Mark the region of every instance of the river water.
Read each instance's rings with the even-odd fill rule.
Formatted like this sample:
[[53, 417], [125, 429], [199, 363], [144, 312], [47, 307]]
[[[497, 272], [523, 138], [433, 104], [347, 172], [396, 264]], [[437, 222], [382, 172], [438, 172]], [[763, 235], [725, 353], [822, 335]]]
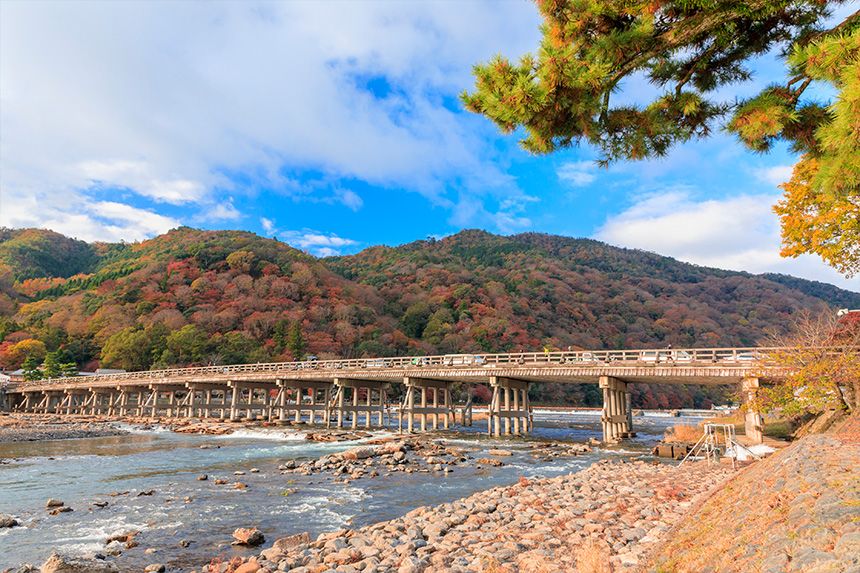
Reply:
[[[502, 448], [514, 452], [502, 468], [451, 467], [450, 474], [394, 472], [390, 477], [363, 478], [344, 485], [327, 473], [311, 476], [281, 475], [276, 466], [289, 460], [303, 461], [351, 448], [361, 442], [321, 443], [304, 440], [305, 430], [240, 430], [226, 436], [175, 434], [165, 429], [145, 430], [130, 428], [130, 435], [46, 442], [0, 443], [0, 515], [13, 515], [23, 526], [0, 530], [0, 571], [26, 563], [39, 566], [51, 553], [88, 554], [107, 551], [104, 541], [112, 535], [140, 530], [139, 547], [125, 550], [114, 559], [122, 572], [141, 571], [147, 564], [162, 563], [175, 572], [198, 570], [212, 559], [259, 552], [230, 546], [235, 528], [258, 526], [270, 541], [307, 530], [311, 535], [396, 518], [419, 506], [439, 504], [517, 480], [520, 475], [545, 478], [578, 471], [600, 459], [646, 454], [670, 425], [691, 421], [677, 418], [644, 416], [633, 420], [638, 437], [617, 447], [597, 448], [591, 454], [540, 461], [530, 453], [532, 445], [543, 442], [582, 442], [601, 435], [599, 417], [593, 413], [535, 410], [535, 431], [528, 437], [488, 438], [485, 425], [431, 433], [432, 437], [466, 449]], [[50, 517], [44, 507], [48, 498], [60, 499], [75, 510]], [[247, 490], [213, 483], [217, 478], [246, 483]], [[374, 436], [396, 435], [394, 429], [374, 431]], [[196, 480], [203, 472], [210, 477], [206, 482]], [[109, 502], [106, 508], [98, 508], [96, 502]], [[233, 471], [245, 471], [246, 475], [234, 476]], [[152, 490], [152, 495], [137, 495]]]

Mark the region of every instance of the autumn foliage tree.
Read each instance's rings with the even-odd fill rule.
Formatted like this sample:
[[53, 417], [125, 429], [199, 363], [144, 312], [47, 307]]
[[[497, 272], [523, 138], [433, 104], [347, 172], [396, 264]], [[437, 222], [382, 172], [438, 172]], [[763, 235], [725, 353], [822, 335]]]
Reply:
[[805, 412], [817, 413], [829, 408], [839, 408], [855, 413], [860, 407], [860, 312], [853, 312], [840, 318], [833, 312], [818, 314], [803, 310], [796, 318], [794, 331], [790, 334], [774, 336], [769, 342], [780, 349], [770, 353], [765, 363], [761, 365], [761, 376], [773, 379], [776, 383], [759, 389], [758, 397], [760, 404], [769, 410], [780, 408], [785, 414], [793, 415]]
[[[786, 191], [786, 199], [776, 210], [781, 214], [785, 254], [816, 253], [848, 276], [860, 269], [856, 240], [860, 210], [860, 73], [860, 11], [828, 28], [828, 17], [844, 0], [754, 0], [745, 2], [669, 0], [535, 0], [544, 19], [541, 44], [537, 55], [526, 54], [515, 64], [499, 54], [491, 62], [474, 66], [475, 92], [460, 95], [466, 108], [489, 118], [507, 134], [521, 128], [526, 132], [520, 144], [532, 153], [548, 153], [586, 141], [600, 150], [602, 165], [619, 160], [637, 160], [664, 155], [675, 144], [710, 135], [715, 128], [725, 127], [752, 151], [767, 152], [780, 140], [805, 157], [795, 168], [796, 184]], [[779, 50], [788, 67], [787, 81], [769, 86], [750, 99], [737, 101], [728, 86], [752, 79], [749, 63], [756, 56]], [[623, 82], [637, 75], [646, 77], [658, 90], [653, 100], [642, 105], [614, 105], [612, 94], [623, 89]], [[810, 85], [827, 85], [838, 95], [827, 106], [804, 96]], [[835, 240], [810, 235], [822, 229], [839, 231]], [[788, 209], [803, 204], [802, 219], [788, 216]], [[830, 207], [838, 207], [838, 215], [829, 214]]]

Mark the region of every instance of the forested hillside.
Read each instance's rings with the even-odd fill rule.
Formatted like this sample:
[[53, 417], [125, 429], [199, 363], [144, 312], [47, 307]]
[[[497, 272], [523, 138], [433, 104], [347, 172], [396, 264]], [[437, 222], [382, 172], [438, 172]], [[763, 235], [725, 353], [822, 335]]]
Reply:
[[[699, 347], [753, 345], [769, 329], [787, 329], [794, 310], [832, 305], [860, 307], [860, 295], [791, 277], [768, 278], [694, 266], [649, 253], [615, 248], [595, 241], [535, 234], [502, 237], [471, 230], [438, 241], [420, 241], [398, 247], [372, 247], [352, 256], [318, 259], [278, 241], [239, 231], [203, 231], [182, 227], [143, 243], [89, 245], [46, 230], [0, 230], [0, 366], [17, 369], [30, 357], [92, 369], [97, 366], [136, 370], [182, 365], [291, 360], [309, 353], [322, 358], [530, 350], [549, 348], [642, 348], [668, 345]], [[636, 400], [642, 404], [680, 402], [701, 405], [710, 398], [703, 390], [648, 388]], [[569, 385], [555, 388], [547, 385], [538, 398], [595, 402], [593, 389]]]

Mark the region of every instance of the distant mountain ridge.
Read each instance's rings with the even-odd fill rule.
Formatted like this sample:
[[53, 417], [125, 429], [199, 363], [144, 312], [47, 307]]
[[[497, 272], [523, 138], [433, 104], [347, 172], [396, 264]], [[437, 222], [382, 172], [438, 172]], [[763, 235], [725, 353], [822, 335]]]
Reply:
[[[781, 275], [759, 275], [701, 267], [649, 252], [614, 247], [598, 241], [531, 233], [505, 237], [470, 229], [439, 240], [422, 240], [395, 247], [372, 246], [354, 255], [318, 259], [281, 242], [241, 231], [204, 231], [183, 227], [140, 243], [84, 243], [44, 229], [0, 229], [0, 317], [0, 345], [14, 332], [42, 340], [50, 351], [72, 340], [85, 340], [91, 349], [87, 358], [134, 368], [217, 360], [266, 360], [291, 357], [284, 329], [298, 323], [307, 352], [339, 356], [531, 350], [547, 347], [630, 348], [671, 344], [678, 346], [731, 346], [755, 344], [768, 328], [787, 329], [793, 312], [801, 308], [860, 307], [860, 295], [833, 286]], [[154, 341], [144, 356], [122, 358], [120, 339], [141, 332]], [[167, 353], [166, 338], [184, 328], [188, 336], [206, 339], [207, 343], [179, 345]]]
[[[788, 329], [794, 312], [803, 308], [860, 307], [860, 295], [828, 285], [780, 275], [757, 275], [695, 266], [652, 253], [613, 247], [598, 241], [529, 233], [505, 237], [471, 229], [439, 240], [423, 240], [395, 247], [373, 246], [353, 255], [319, 259], [281, 242], [241, 231], [204, 231], [183, 227], [140, 243], [85, 243], [45, 230], [0, 230], [0, 367], [18, 367], [28, 355], [56, 352], [81, 366], [117, 367], [132, 370], [187, 365], [293, 360], [307, 353], [323, 357], [347, 357], [543, 350], [549, 348], [727, 347], [755, 345], [769, 329]], [[681, 403], [700, 405], [713, 398], [707, 389], [651, 389], [635, 395], [640, 406]], [[536, 391], [535, 399], [589, 403], [600, 401], [594, 388], [571, 385], [547, 385]]]

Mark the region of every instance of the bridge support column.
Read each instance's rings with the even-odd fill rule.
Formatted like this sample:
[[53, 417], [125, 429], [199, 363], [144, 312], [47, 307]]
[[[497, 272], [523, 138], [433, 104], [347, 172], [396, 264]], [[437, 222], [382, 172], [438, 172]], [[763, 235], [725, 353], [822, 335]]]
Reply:
[[514, 434], [527, 433], [532, 430], [531, 408], [528, 396], [529, 382], [492, 376], [489, 383], [493, 389], [493, 395], [488, 410], [488, 435], [501, 436], [502, 419], [504, 421], [505, 435], [509, 435], [511, 431], [511, 420], [513, 420]]
[[[281, 389], [276, 382], [259, 380], [255, 381], [229, 381], [228, 384], [233, 391], [230, 416], [231, 420], [237, 420], [241, 418], [241, 410], [246, 412], [246, 418], [254, 418], [258, 411], [260, 419], [267, 420], [270, 414], [271, 402], [270, 391]], [[243, 394], [247, 389], [247, 401], [243, 401]]]
[[626, 382], [607, 376], [601, 376], [599, 380], [599, 387], [603, 389], [604, 397], [603, 414], [601, 419], [603, 427], [603, 441], [608, 442], [636, 436], [632, 429], [632, 414], [631, 399]]
[[[373, 426], [373, 414], [378, 412], [378, 425], [382, 426], [384, 421], [384, 413], [390, 383], [367, 380], [334, 378], [334, 384], [335, 394], [331, 402], [335, 405], [330, 408], [335, 410], [337, 414], [337, 427], [341, 428], [344, 426], [345, 414], [352, 414], [352, 428], [357, 428], [359, 415], [365, 413], [365, 428]], [[366, 393], [364, 404], [359, 404], [359, 395], [363, 389]], [[351, 404], [346, 404], [346, 393], [351, 392]], [[326, 425], [331, 426], [330, 417]]]
[[759, 378], [746, 378], [742, 380], [742, 388], [745, 399], [745, 434], [752, 444], [763, 444], [763, 422], [762, 417], [756, 406], [755, 401], [759, 384]]
[[[446, 430], [449, 426], [449, 418], [453, 419], [454, 414], [451, 387], [452, 383], [444, 381], [411, 377], [405, 377], [404, 382], [406, 389], [406, 393], [402, 402], [398, 418], [398, 427], [402, 431], [404, 412], [406, 415], [407, 431], [411, 433], [415, 430], [415, 415], [420, 416], [420, 426], [422, 431], [426, 431], [429, 419], [434, 430], [439, 428], [440, 415], [442, 418], [442, 425]], [[415, 402], [416, 394], [420, 401], [420, 406], [416, 407]], [[428, 404], [432, 398], [432, 406]], [[432, 394], [428, 398], [428, 393]]]

